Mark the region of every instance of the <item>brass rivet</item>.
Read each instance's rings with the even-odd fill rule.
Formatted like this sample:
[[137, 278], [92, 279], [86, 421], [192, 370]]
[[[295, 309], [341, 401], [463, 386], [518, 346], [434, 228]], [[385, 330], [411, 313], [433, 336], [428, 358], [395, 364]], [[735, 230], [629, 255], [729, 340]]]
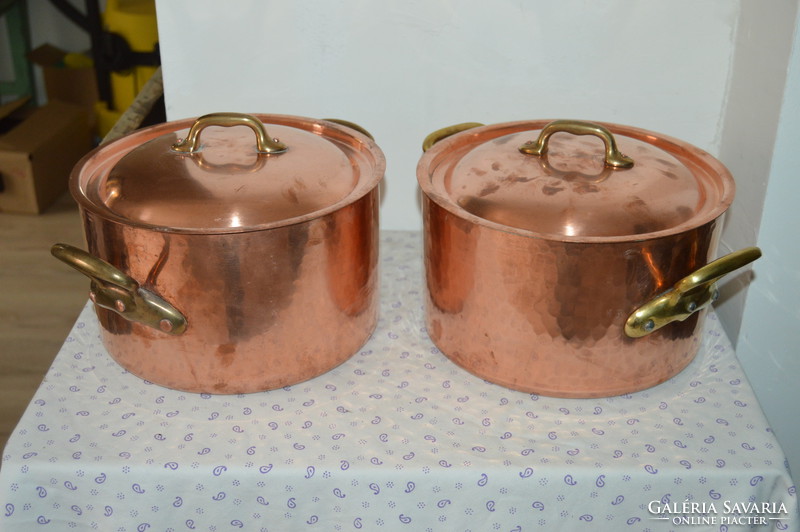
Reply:
[[120, 312], [124, 312], [126, 310], [126, 306], [124, 302], [121, 300], [117, 300], [116, 299], [115, 304], [116, 309]]
[[655, 324], [653, 320], [652, 319], [647, 321], [644, 325], [644, 327], [645, 331], [649, 332], [654, 330], [655, 328]]
[[167, 318], [160, 320], [159, 325], [160, 329], [164, 332], [169, 332], [173, 329], [173, 325]]

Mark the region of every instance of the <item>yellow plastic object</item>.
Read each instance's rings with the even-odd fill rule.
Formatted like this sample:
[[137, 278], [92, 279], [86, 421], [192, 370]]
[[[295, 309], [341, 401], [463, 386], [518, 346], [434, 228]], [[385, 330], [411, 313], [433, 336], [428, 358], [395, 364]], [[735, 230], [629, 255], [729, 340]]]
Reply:
[[70, 53], [65, 54], [63, 61], [65, 67], [70, 68], [93, 68], [94, 64], [93, 59], [87, 55], [82, 53]]
[[[158, 41], [158, 33], [155, 0], [107, 0], [106, 7], [102, 17], [106, 31], [118, 34], [123, 37], [134, 52], [152, 52]], [[132, 103], [145, 84], [155, 72], [158, 67], [138, 66], [125, 71], [111, 73], [111, 86], [113, 98], [113, 108], [109, 109], [104, 101], [97, 105], [98, 127], [101, 138], [106, 135], [124, 112]]]

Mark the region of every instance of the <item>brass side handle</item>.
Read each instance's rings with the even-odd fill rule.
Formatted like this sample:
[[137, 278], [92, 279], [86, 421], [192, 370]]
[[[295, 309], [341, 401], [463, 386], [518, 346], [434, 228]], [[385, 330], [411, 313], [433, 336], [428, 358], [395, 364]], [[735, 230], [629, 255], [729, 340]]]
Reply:
[[367, 130], [361, 126], [353, 122], [341, 119], [333, 118], [325, 118], [323, 120], [341, 125], [349, 128], [359, 132], [366, 136], [370, 139], [374, 141], [373, 135]]
[[547, 153], [549, 141], [552, 135], [558, 132], [565, 132], [575, 135], [593, 135], [603, 140], [605, 147], [605, 165], [612, 168], [631, 168], [635, 162], [629, 157], [621, 153], [612, 134], [607, 128], [595, 123], [573, 120], [557, 120], [550, 123], [543, 128], [537, 140], [523, 144], [519, 149], [521, 153], [542, 157]]
[[199, 150], [200, 146], [199, 142], [200, 134], [206, 127], [213, 126], [227, 127], [240, 126], [248, 126], [255, 134], [257, 152], [271, 154], [281, 153], [287, 150], [287, 146], [278, 140], [269, 136], [263, 123], [254, 116], [240, 113], [211, 113], [198, 118], [191, 127], [185, 139], [173, 145], [172, 150], [181, 153], [191, 154]]
[[114, 312], [130, 321], [137, 322], [171, 335], [180, 335], [186, 330], [187, 320], [176, 308], [155, 294], [140, 287], [138, 282], [110, 264], [82, 250], [66, 244], [58, 243], [51, 247], [52, 255], [91, 279], [90, 292], [90, 299], [98, 306]]
[[680, 280], [670, 289], [636, 309], [627, 319], [624, 329], [626, 335], [632, 338], [643, 337], [674, 321], [682, 321], [709, 305], [718, 298], [719, 293], [715, 282], [728, 274], [758, 259], [761, 255], [761, 250], [756, 247], [749, 247], [729, 254], [706, 265]]
[[466, 130], [483, 126], [483, 123], [471, 122], [467, 122], [442, 128], [431, 133], [423, 140], [422, 149], [425, 152], [432, 147], [435, 143], [448, 137]]

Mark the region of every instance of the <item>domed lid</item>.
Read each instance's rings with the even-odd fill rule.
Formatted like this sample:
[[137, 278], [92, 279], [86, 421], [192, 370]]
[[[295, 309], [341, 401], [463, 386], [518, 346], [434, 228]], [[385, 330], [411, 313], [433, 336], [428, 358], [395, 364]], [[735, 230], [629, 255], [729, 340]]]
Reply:
[[684, 142], [631, 127], [574, 121], [537, 121], [511, 123], [469, 129], [435, 143], [421, 159], [418, 168], [418, 180], [423, 191], [439, 204], [461, 216], [502, 229], [566, 241], [640, 240], [695, 227], [722, 214], [733, 200], [734, 186], [731, 175], [720, 162], [705, 152]]
[[385, 168], [383, 154], [371, 139], [353, 129], [327, 121], [277, 115], [248, 115], [222, 113], [203, 116], [195, 121], [173, 122], [141, 130], [95, 150], [78, 165], [73, 173], [73, 194], [85, 207], [121, 222], [175, 232], [224, 233], [263, 229], [302, 221], [323, 215], [357, 199], [379, 184]]

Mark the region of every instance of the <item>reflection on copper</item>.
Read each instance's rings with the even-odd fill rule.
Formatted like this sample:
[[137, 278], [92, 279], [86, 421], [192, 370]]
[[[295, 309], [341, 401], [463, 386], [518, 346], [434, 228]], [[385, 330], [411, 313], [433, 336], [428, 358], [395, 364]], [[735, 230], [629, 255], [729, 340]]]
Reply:
[[[618, 243], [592, 244], [559, 242], [517, 235], [459, 219], [428, 198], [423, 198], [425, 217], [426, 323], [429, 336], [445, 355], [460, 366], [483, 379], [524, 392], [563, 397], [598, 397], [618, 395], [651, 387], [677, 374], [691, 361], [697, 351], [704, 313], [696, 313], [683, 322], [676, 322], [648, 336], [634, 340], [624, 335], [624, 322], [632, 310], [664, 289], [657, 284], [670, 283], [692, 272], [691, 265], [709, 261], [712, 250], [706, 246], [697, 246], [698, 235], [713, 243], [722, 226], [714, 221], [697, 230], [645, 243]], [[688, 256], [692, 249], [699, 251], [697, 256]], [[662, 273], [661, 277], [653, 277], [652, 272]]]
[[268, 161], [272, 155], [264, 153], [252, 153], [251, 161], [243, 162], [216, 162], [212, 160], [207, 160], [206, 154], [201, 151], [181, 156], [186, 158], [205, 171], [219, 174], [225, 176], [236, 174], [256, 173], [260, 171]]
[[562, 179], [568, 183], [575, 183], [577, 187], [582, 188], [595, 184], [601, 183], [608, 179], [615, 172], [625, 171], [626, 170], [607, 166], [602, 163], [602, 157], [599, 158], [599, 170], [593, 173], [578, 171], [571, 169], [560, 169], [552, 166], [548, 155], [534, 158], [539, 164], [544, 174]]
[[[284, 153], [258, 154], [254, 152], [253, 134], [248, 128], [238, 127], [226, 128], [210, 127], [203, 131], [203, 150], [189, 156], [170, 150], [182, 128], [191, 125], [191, 120], [156, 126], [104, 146], [99, 153], [84, 162], [94, 168], [93, 176], [83, 172], [73, 194], [85, 198], [88, 205], [107, 211], [110, 217], [121, 218], [126, 223], [143, 224], [165, 230], [176, 229], [201, 233], [224, 233], [231, 229], [275, 225], [294, 218], [307, 216], [343, 201], [352, 194], [366, 176], [360, 176], [359, 161], [369, 150], [348, 138], [335, 124], [281, 116], [272, 127], [290, 147]], [[316, 133], [317, 128], [336, 136], [335, 141]], [[296, 122], [304, 127], [293, 127]], [[94, 160], [100, 156], [107, 160]]]
[[426, 264], [430, 266], [425, 269], [427, 284], [433, 305], [442, 312], [451, 313], [460, 313], [465, 302], [474, 288], [476, 259], [476, 242], [472, 233], [473, 225], [460, 219], [429, 201], [423, 198], [423, 218], [426, 229], [424, 241], [424, 253]]
[[155, 286], [159, 274], [167, 260], [169, 255], [170, 240], [165, 238], [164, 244], [156, 260], [147, 275], [144, 282], [145, 286]]
[[[378, 321], [377, 228], [360, 226], [360, 222], [377, 221], [377, 190], [353, 205], [352, 209], [366, 214], [358, 220], [335, 213], [323, 218], [270, 231], [223, 235], [164, 235], [145, 230], [128, 230], [118, 224], [104, 222], [89, 214], [97, 239], [111, 243], [104, 251], [112, 257], [126, 257], [127, 271], [134, 278], [150, 277], [160, 296], [175, 305], [188, 319], [187, 331], [180, 337], [169, 337], [139, 324], [129, 322], [113, 312], [97, 308], [103, 341], [112, 357], [131, 372], [165, 387], [207, 393], [244, 393], [283, 387], [314, 377], [344, 362], [366, 341]], [[323, 244], [331, 232], [339, 234], [339, 241], [361, 242], [354, 247]]]
[[647, 247], [642, 247], [641, 254], [643, 259], [654, 282], [655, 290], [658, 291], [664, 290], [667, 286], [663, 273], [656, 261], [653, 255], [652, 250]]
[[[581, 223], [572, 223], [572, 239], [622, 239], [636, 234], [645, 239], [659, 233], [688, 229], [721, 214], [733, 199], [733, 187], [726, 169], [719, 172], [721, 164], [703, 151], [666, 138], [653, 147], [641, 130], [625, 126], [612, 127], [621, 150], [635, 158], [636, 163], [633, 168], [609, 169], [603, 165], [602, 142], [592, 137], [570, 137], [565, 132], [554, 135], [546, 159], [519, 153], [516, 147], [538, 133], [547, 121], [529, 121], [482, 127], [449, 137], [434, 145], [425, 156], [424, 164], [431, 172], [419, 178], [425, 192], [489, 222], [519, 230], [529, 231], [548, 238], [557, 238], [563, 234], [562, 213], [571, 208], [582, 217]], [[675, 150], [667, 153], [660, 149]]]
[[369, 309], [379, 282], [377, 278], [378, 266], [378, 220], [375, 215], [378, 211], [377, 196], [341, 209], [330, 217], [325, 229], [324, 244], [327, 250], [328, 264], [327, 272], [329, 293], [339, 309], [348, 316], [357, 317]]

